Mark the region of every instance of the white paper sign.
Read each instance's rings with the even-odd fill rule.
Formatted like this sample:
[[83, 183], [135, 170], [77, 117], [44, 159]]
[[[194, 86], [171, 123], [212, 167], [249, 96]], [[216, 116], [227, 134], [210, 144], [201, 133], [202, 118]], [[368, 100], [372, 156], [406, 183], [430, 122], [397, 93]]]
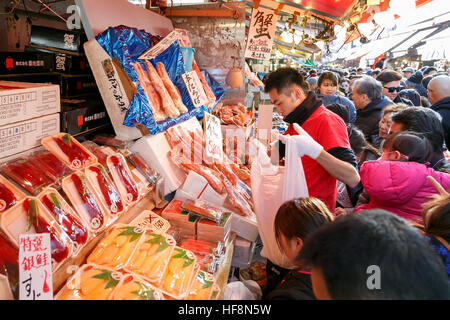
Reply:
[[165, 50], [174, 42], [178, 40], [180, 46], [183, 42], [183, 35], [178, 31], [175, 30], [171, 32], [159, 42], [143, 53], [139, 58], [140, 59], [144, 59], [149, 60], [154, 58], [160, 54]]
[[271, 139], [272, 120], [273, 116], [273, 105], [259, 105], [258, 109], [257, 128], [257, 136], [258, 140], [262, 142], [263, 144], [267, 146]]
[[252, 10], [252, 15], [249, 28], [245, 53], [245, 58], [250, 58], [266, 60], [270, 59], [272, 47], [275, 35], [276, 25], [278, 17], [273, 10], [262, 8], [261, 7]]
[[53, 300], [52, 266], [50, 235], [49, 233], [41, 233], [39, 234], [24, 234], [19, 236], [19, 296], [20, 300]]
[[195, 108], [199, 107], [208, 103], [208, 99], [204, 90], [201, 82], [195, 70], [181, 75], [187, 88], [192, 102]]
[[205, 155], [207, 159], [211, 159], [223, 160], [223, 152], [222, 131], [220, 122], [219, 118], [208, 113], [204, 111], [204, 121], [205, 127], [204, 125], [205, 149]]

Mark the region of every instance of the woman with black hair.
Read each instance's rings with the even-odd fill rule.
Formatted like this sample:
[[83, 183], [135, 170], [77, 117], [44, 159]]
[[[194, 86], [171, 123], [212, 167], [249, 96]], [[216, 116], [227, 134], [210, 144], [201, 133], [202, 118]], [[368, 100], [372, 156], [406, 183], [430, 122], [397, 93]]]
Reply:
[[297, 267], [289, 271], [277, 287], [269, 292], [265, 292], [264, 299], [269, 300], [308, 300], [315, 299], [312, 288], [310, 270], [301, 267], [297, 261], [297, 257], [300, 253], [304, 242], [315, 230], [333, 220], [333, 216], [324, 203], [320, 200], [316, 198], [301, 198], [285, 202], [279, 209], [274, 221], [275, 235], [280, 248], [285, 254], [288, 259]]

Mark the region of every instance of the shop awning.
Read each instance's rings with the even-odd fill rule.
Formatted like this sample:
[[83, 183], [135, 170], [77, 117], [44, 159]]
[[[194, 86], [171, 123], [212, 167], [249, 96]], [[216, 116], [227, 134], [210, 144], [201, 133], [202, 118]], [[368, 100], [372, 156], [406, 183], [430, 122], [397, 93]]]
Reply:
[[410, 47], [418, 43], [437, 30], [437, 28], [430, 28], [432, 29], [423, 30], [416, 33], [412, 35], [403, 42], [401, 43], [396, 47], [392, 49], [391, 50], [393, 54], [394, 58], [400, 56], [404, 55]]
[[[404, 33], [391, 36], [387, 38], [380, 39], [373, 42], [372, 45], [373, 46], [370, 51], [365, 57], [365, 59], [370, 60], [372, 60], [389, 51], [394, 48], [403, 41], [409, 37], [415, 32], [408, 32]], [[366, 45], [370, 45], [370, 42], [369, 44]]]
[[421, 56], [421, 60], [424, 61], [437, 60], [441, 60], [445, 59], [450, 60], [450, 47], [448, 44], [448, 40], [450, 37], [450, 28], [448, 28], [426, 39], [425, 40], [425, 44], [417, 48], [418, 54], [422, 55]]

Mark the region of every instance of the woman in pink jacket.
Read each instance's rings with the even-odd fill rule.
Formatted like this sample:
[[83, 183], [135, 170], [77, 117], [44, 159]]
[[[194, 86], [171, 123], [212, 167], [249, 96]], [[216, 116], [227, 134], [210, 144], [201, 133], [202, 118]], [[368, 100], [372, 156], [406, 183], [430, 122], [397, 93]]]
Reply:
[[431, 146], [427, 139], [422, 135], [412, 132], [401, 132], [388, 136], [383, 145], [383, 152], [381, 160], [365, 162], [361, 167], [360, 174], [362, 184], [370, 199], [369, 203], [355, 208], [355, 212], [368, 209], [378, 208], [387, 210], [413, 222], [423, 224], [421, 213], [423, 204], [429, 200], [430, 196], [438, 192], [426, 177], [431, 176], [435, 179], [446, 189], [450, 188], [450, 174], [435, 171], [425, 165], [431, 153]]

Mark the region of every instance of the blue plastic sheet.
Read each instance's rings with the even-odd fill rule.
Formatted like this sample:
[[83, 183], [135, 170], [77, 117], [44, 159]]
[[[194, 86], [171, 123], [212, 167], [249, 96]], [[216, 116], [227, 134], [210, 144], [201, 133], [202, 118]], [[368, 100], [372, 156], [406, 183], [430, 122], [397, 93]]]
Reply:
[[186, 71], [187, 72], [188, 72], [192, 71], [192, 67], [195, 51], [195, 49], [186, 47], [180, 47], [183, 58]]
[[[157, 134], [178, 123], [193, 117], [201, 118], [204, 111], [211, 111], [205, 105], [194, 108], [185, 85], [182, 79], [181, 75], [187, 72], [181, 48], [176, 40], [164, 51], [159, 55], [150, 61], [155, 67], [159, 61], [163, 63], [170, 78], [180, 92], [183, 102], [189, 111], [176, 118], [168, 118], [159, 122], [154, 121], [148, 99], [141, 85], [136, 85], [137, 93], [133, 97], [128, 108], [123, 124], [132, 127], [141, 124], [147, 127], [150, 134]], [[160, 37], [155, 37], [145, 31], [123, 26], [110, 28], [101, 34], [97, 35], [96, 39], [99, 43], [112, 58], [116, 56], [125, 71], [134, 83], [138, 83], [139, 79], [133, 65], [138, 60], [145, 70], [146, 69], [143, 61], [138, 59], [140, 55], [146, 51], [158, 41]], [[221, 100], [225, 93], [224, 89], [207, 73], [204, 73], [205, 79], [210, 86], [217, 99], [216, 104]]]

